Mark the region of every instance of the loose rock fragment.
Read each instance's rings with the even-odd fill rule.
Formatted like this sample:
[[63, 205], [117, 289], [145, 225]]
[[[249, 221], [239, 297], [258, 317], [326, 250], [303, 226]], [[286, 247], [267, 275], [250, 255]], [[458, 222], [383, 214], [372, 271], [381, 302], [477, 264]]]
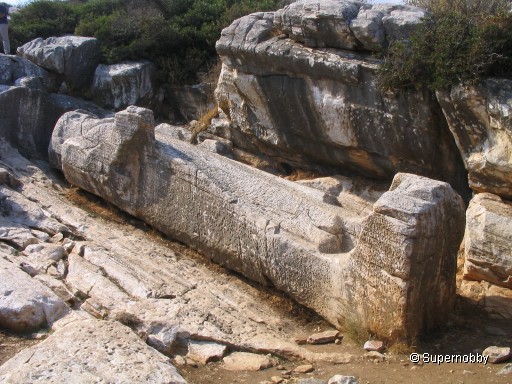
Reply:
[[269, 368], [276, 365], [276, 361], [272, 357], [244, 352], [235, 352], [228, 356], [223, 359], [224, 364], [223, 368], [227, 370], [236, 371], [241, 371], [245, 370], [250, 371], [257, 371]]
[[489, 356], [489, 360], [488, 361], [493, 364], [497, 364], [508, 360], [512, 357], [511, 348], [507, 347], [502, 347], [492, 346], [485, 349], [482, 354], [485, 356]]
[[312, 335], [307, 338], [307, 343], [310, 344], [322, 344], [331, 343], [333, 342], [340, 337], [340, 335], [339, 331], [335, 330], [328, 330], [330, 331], [319, 332], [321, 333], [316, 333]]
[[328, 384], [358, 384], [358, 381], [356, 377], [352, 376], [334, 375], [330, 380], [329, 378]]
[[227, 347], [223, 345], [215, 343], [198, 341], [189, 341], [188, 348], [188, 352], [186, 357], [191, 359], [203, 365], [208, 363], [212, 361], [216, 361], [222, 359], [226, 351]]
[[306, 365], [301, 365], [296, 367], [293, 371], [296, 373], [309, 373], [314, 371], [314, 369], [313, 365], [308, 364]]
[[370, 340], [365, 343], [363, 348], [367, 351], [374, 351], [381, 352], [385, 350], [385, 347], [383, 342], [382, 341]]

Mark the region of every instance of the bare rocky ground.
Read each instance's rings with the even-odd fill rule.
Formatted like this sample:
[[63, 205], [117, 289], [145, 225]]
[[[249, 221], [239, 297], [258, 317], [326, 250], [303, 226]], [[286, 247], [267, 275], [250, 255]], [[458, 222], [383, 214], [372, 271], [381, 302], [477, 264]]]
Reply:
[[[220, 361], [202, 365], [185, 358], [174, 360], [179, 372], [190, 383], [258, 383], [286, 376], [289, 383], [316, 383], [306, 378], [328, 381], [335, 374], [355, 376], [362, 383], [512, 383], [512, 376], [496, 375], [506, 364], [471, 364], [413, 365], [407, 355], [413, 350], [422, 353], [443, 354], [481, 352], [490, 345], [512, 346], [512, 331], [509, 322], [491, 318], [470, 306], [460, 297], [455, 311], [445, 329], [410, 348], [395, 346], [376, 358], [368, 357], [361, 346], [369, 336], [356, 327], [345, 328], [342, 344], [299, 345], [293, 341], [330, 328], [325, 322], [279, 293], [256, 285], [209, 262], [188, 248], [166, 239], [143, 223], [118, 211], [95, 197], [67, 186], [63, 180], [43, 163], [31, 163], [3, 147], [0, 164], [23, 183], [18, 196], [39, 207], [54, 220], [72, 230], [74, 248], [64, 260], [65, 268], [45, 269], [64, 283], [73, 297], [69, 302], [77, 313], [98, 318], [117, 320], [129, 326], [144, 340], [169, 355], [184, 354], [191, 343], [208, 341], [227, 346], [227, 354], [237, 351], [270, 354], [277, 358], [276, 366], [258, 371], [229, 371]], [[10, 357], [46, 339], [53, 330], [22, 336], [0, 331], [0, 364], [4, 364]], [[314, 370], [309, 373], [292, 372], [296, 367], [312, 363]]]

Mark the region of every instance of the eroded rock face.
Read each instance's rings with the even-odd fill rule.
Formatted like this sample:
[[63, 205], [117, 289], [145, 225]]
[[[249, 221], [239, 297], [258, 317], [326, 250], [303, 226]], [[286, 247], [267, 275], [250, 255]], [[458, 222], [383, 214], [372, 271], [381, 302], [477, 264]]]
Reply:
[[144, 61], [142, 62], [128, 62], [109, 65], [98, 65], [94, 74], [93, 84], [91, 90], [95, 102], [106, 108], [117, 110], [123, 109], [130, 105], [149, 106], [156, 92], [154, 86], [155, 67], [151, 62]]
[[510, 176], [512, 172], [512, 106], [510, 102], [512, 98], [512, 80], [506, 79], [493, 78], [484, 80], [476, 86], [455, 86], [449, 91], [438, 91], [437, 96], [468, 170], [470, 187], [477, 192], [489, 192], [509, 199], [512, 198], [512, 180]]
[[[455, 257], [462, 236], [464, 207], [460, 198], [448, 184], [406, 174], [398, 175], [390, 190], [362, 214], [350, 201], [350, 196], [343, 197], [348, 203], [325, 202], [326, 193], [272, 176], [169, 137], [163, 142], [155, 141], [153, 116], [150, 111], [130, 106], [126, 111], [117, 113], [114, 121], [106, 120], [97, 124], [95, 129], [76, 134], [79, 130], [72, 126], [60, 136], [62, 170], [70, 182], [102, 197], [173, 237], [199, 250], [208, 257], [261, 283], [271, 283], [305, 305], [315, 310], [336, 325], [340, 325], [349, 315], [356, 314], [359, 321], [379, 334], [393, 338], [411, 338], [439, 322], [450, 308], [455, 292]], [[72, 123], [80, 125], [82, 120], [78, 117]]]
[[0, 121], [0, 135], [6, 139], [27, 155], [46, 158], [51, 135], [57, 121], [65, 112], [76, 109], [91, 110], [101, 115], [108, 114], [93, 104], [73, 97], [53, 93], [49, 94], [44, 91], [25, 87], [0, 86]]
[[75, 382], [148, 383], [185, 384], [186, 382], [172, 365], [169, 359], [148, 346], [127, 327], [119, 323], [90, 319], [73, 322], [52, 334], [49, 338], [39, 344], [20, 353], [5, 363], [0, 368], [0, 383], [52, 383]]
[[95, 69], [99, 62], [101, 54], [99, 41], [96, 38], [75, 36], [64, 36], [62, 37], [51, 37], [45, 40], [41, 38], [33, 40], [18, 48], [17, 54], [50, 71], [63, 75], [67, 85], [72, 88], [82, 88], [89, 85]]
[[5, 255], [5, 250], [0, 248], [0, 326], [5, 329], [17, 332], [30, 332], [46, 326], [50, 326], [54, 322], [67, 314], [70, 310], [68, 306], [61, 300], [48, 288], [19, 269], [17, 265], [3, 258]]
[[[338, 49], [313, 49], [284, 36], [272, 37], [276, 30], [274, 23], [281, 13], [256, 13], [237, 20], [223, 31], [216, 47], [223, 62], [223, 67], [216, 92], [219, 106], [231, 120], [230, 140], [238, 147], [252, 151], [260, 151], [293, 165], [306, 165], [315, 162], [373, 177], [390, 180], [397, 172], [409, 172], [447, 181], [463, 194], [468, 187], [464, 167], [437, 100], [426, 91], [405, 91], [398, 94], [383, 93], [378, 90], [376, 77], [379, 61], [368, 54]], [[360, 7], [354, 2], [341, 2], [348, 7]], [[304, 2], [290, 4], [300, 7]]]
[[20, 57], [6, 55], [2, 55], [0, 58], [0, 84], [9, 86], [16, 85], [22, 85], [17, 83], [27, 82], [26, 78], [38, 79], [45, 90], [55, 90], [57, 85], [56, 80], [52, 75], [42, 68], [28, 60]]
[[471, 280], [484, 280], [500, 286], [512, 289], [512, 203], [504, 201], [497, 196], [487, 193], [476, 194], [471, 202], [467, 211], [466, 225], [465, 246], [464, 278]]

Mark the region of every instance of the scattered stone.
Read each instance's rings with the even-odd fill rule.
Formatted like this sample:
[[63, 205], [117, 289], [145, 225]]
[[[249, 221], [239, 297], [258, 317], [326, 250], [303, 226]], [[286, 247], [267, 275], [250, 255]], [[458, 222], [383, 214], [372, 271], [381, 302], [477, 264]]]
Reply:
[[363, 348], [367, 351], [373, 351], [382, 352], [386, 349], [383, 342], [382, 341], [370, 340], [365, 343]]
[[322, 344], [331, 343], [343, 336], [341, 336], [339, 331], [335, 330], [330, 330], [322, 332], [311, 335], [307, 338], [307, 343], [310, 344]]
[[282, 365], [278, 365], [277, 367], [276, 365], [276, 370], [287, 370], [285, 369], [287, 368]]
[[307, 344], [307, 337], [299, 337], [295, 338], [295, 343], [297, 343], [299, 345], [303, 345]]
[[277, 384], [281, 383], [285, 381], [285, 379], [279, 376], [272, 376], [271, 378], [271, 382]]
[[499, 375], [512, 375], [512, 363], [510, 363], [506, 365], [496, 374]]
[[208, 363], [213, 361], [217, 361], [222, 359], [227, 349], [225, 345], [209, 342], [197, 341], [190, 340], [188, 346], [188, 352], [186, 357], [191, 359], [199, 363], [204, 365]]
[[365, 354], [364, 353], [364, 357], [370, 359], [374, 361], [380, 362], [384, 362], [386, 359], [384, 355], [376, 351], [371, 351]]
[[304, 379], [299, 379], [297, 382], [297, 384], [328, 384], [323, 380], [322, 380], [314, 378], [302, 378]]
[[352, 376], [334, 375], [330, 380], [329, 378], [328, 384], [358, 384], [358, 381], [356, 377]]
[[0, 382], [16, 384], [21, 383], [63, 383], [67, 382], [86, 383], [138, 383], [185, 384], [186, 382], [171, 364], [168, 358], [162, 355], [139, 339], [129, 328], [117, 322], [94, 320], [83, 320], [73, 322], [55, 332], [44, 341], [19, 353], [0, 367]]
[[463, 373], [465, 375], [475, 375], [476, 373], [472, 371], [468, 370], [464, 370]]
[[265, 355], [260, 355], [251, 353], [243, 352], [235, 352], [227, 356], [223, 360], [224, 364], [223, 368], [227, 370], [234, 371], [257, 371], [266, 369], [271, 367], [275, 365], [275, 361], [272, 357]]
[[180, 366], [185, 366], [187, 363], [186, 359], [182, 356], [180, 355], [178, 355], [174, 357], [173, 361], [175, 365]]
[[511, 348], [507, 347], [502, 347], [492, 346], [487, 348], [483, 351], [483, 355], [485, 356], [489, 356], [489, 362], [493, 364], [497, 364], [509, 360], [512, 356], [511, 352]]
[[313, 365], [308, 364], [306, 365], [301, 365], [296, 367], [293, 371], [293, 372], [298, 373], [309, 373], [314, 371], [314, 369]]
[[342, 343], [342, 339], [337, 338], [335, 341], [336, 346], [337, 345], [341, 345]]

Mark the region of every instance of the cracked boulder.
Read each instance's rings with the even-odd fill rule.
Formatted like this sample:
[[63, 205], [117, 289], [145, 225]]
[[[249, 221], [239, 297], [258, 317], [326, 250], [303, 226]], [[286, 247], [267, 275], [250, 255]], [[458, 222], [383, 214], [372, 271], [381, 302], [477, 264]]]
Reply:
[[[409, 174], [397, 174], [390, 190], [371, 203], [372, 207], [361, 211], [357, 198], [340, 192], [341, 201], [325, 200], [326, 192], [270, 175], [170, 137], [158, 142], [154, 135], [154, 120], [151, 111], [130, 106], [112, 119], [98, 121], [94, 130], [81, 132], [71, 125], [59, 136], [62, 169], [68, 181], [107, 200], [166, 234], [198, 250], [210, 259], [261, 283], [272, 285], [289, 294], [297, 301], [313, 309], [338, 327], [350, 317], [356, 317], [361, 325], [384, 337], [410, 339], [444, 321], [455, 296], [456, 256], [464, 228], [464, 207], [461, 199], [448, 184]], [[81, 125], [81, 118], [75, 118], [72, 123]], [[82, 119], [91, 119], [85, 113]]]
[[61, 75], [66, 83], [70, 88], [77, 89], [83, 88], [89, 86], [101, 56], [100, 43], [96, 38], [75, 36], [64, 36], [60, 37], [51, 37], [47, 39], [38, 38], [27, 43], [17, 49], [17, 55], [29, 60], [41, 67], [51, 72]]
[[151, 105], [156, 94], [154, 81], [156, 70], [155, 66], [151, 63], [147, 61], [139, 62], [126, 62], [109, 65], [105, 65], [101, 64], [96, 68], [91, 89], [93, 99], [97, 104], [109, 109], [118, 110], [123, 109], [130, 105], [149, 106]]

